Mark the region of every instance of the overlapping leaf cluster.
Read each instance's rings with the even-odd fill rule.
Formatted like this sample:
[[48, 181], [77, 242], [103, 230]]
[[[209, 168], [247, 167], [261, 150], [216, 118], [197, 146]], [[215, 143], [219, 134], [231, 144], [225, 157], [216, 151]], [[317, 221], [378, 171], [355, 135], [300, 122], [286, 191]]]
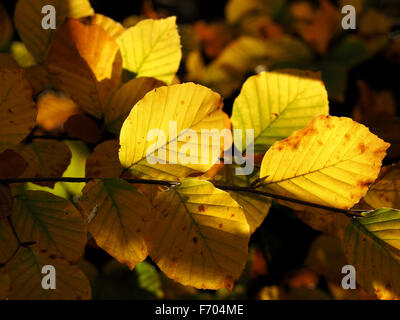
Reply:
[[[4, 183], [0, 189], [0, 296], [12, 299], [91, 299], [91, 287], [86, 275], [91, 274], [81, 260], [86, 246], [94, 243], [130, 269], [139, 268], [142, 275], [138, 280], [141, 286], [147, 286], [145, 277], [158, 278], [151, 266], [143, 262], [148, 256], [167, 276], [182, 284], [202, 289], [232, 288], [245, 267], [250, 236], [262, 223], [271, 206], [272, 198], [251, 191], [269, 192], [283, 204], [296, 210], [315, 228], [335, 233], [344, 243], [348, 260], [358, 268], [360, 284], [370, 293], [382, 298], [400, 298], [399, 271], [399, 257], [398, 165], [383, 169], [379, 178], [382, 160], [389, 145], [360, 124], [350, 119], [329, 116], [327, 93], [318, 73], [288, 69], [260, 73], [247, 79], [235, 101], [231, 119], [223, 112], [223, 98], [211, 89], [195, 83], [180, 83], [176, 76], [182, 54], [175, 18], [141, 21], [127, 29], [109, 18], [95, 13], [87, 0], [62, 1], [18, 0], [14, 19], [15, 26], [32, 59], [32, 65], [22, 67], [8, 54], [0, 55], [0, 177]], [[216, 164], [223, 149], [213, 141], [200, 140], [201, 129], [254, 129], [255, 171], [251, 176], [239, 176], [234, 173], [239, 164]], [[58, 13], [57, 31], [39, 29], [43, 3], [55, 5]], [[41, 288], [41, 267], [48, 263], [57, 268], [57, 290], [46, 291]], [[355, 219], [344, 217], [338, 214], [352, 207], [361, 200], [374, 209]], [[197, 146], [209, 151], [208, 156], [182, 149], [195, 135], [202, 144]], [[164, 130], [166, 143], [148, 141], [147, 134], [152, 129]], [[62, 176], [91, 180], [86, 184], [53, 183]], [[163, 153], [176, 162], [150, 164], [148, 158], [159, 159]], [[246, 139], [233, 141], [249, 157]], [[333, 212], [306, 206], [304, 202], [331, 208]], [[14, 183], [13, 178], [26, 178], [36, 183]], [[178, 131], [170, 130], [169, 121], [176, 121]], [[45, 139], [48, 134], [58, 135], [59, 141]], [[153, 291], [160, 297], [159, 287], [153, 287]], [[175, 156], [185, 154], [187, 162]], [[81, 140], [70, 142], [66, 137]], [[245, 38], [244, 43], [255, 41]]]

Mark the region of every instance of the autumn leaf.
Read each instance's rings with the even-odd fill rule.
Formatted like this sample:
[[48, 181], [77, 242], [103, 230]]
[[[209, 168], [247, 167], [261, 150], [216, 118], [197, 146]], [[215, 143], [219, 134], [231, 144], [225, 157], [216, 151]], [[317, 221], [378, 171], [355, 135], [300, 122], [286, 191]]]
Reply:
[[355, 204], [366, 194], [369, 185], [375, 181], [378, 175], [385, 152], [389, 145], [370, 132], [366, 127], [348, 118], [342, 118], [327, 116], [316, 116], [307, 127], [293, 133], [289, 138], [275, 143], [267, 152], [262, 162], [260, 173], [260, 177], [265, 178], [263, 188], [272, 193], [288, 196], [297, 199], [341, 209], [349, 209]]
[[3, 219], [10, 216], [12, 212], [13, 208], [13, 198], [10, 187], [6, 185], [0, 185], [0, 219]]
[[54, 251], [57, 255], [61, 256], [69, 261], [76, 262], [83, 254], [87, 238], [86, 235], [86, 227], [80, 214], [70, 201], [64, 199], [42, 191], [27, 191], [19, 187], [15, 200], [13, 213], [11, 217], [16, 230], [22, 242], [34, 241], [37, 243], [41, 252]]
[[14, 32], [11, 20], [8, 14], [3, 5], [4, 4], [0, 4], [0, 28], [1, 32], [0, 39], [0, 51], [2, 51], [7, 48], [11, 41], [14, 35]]
[[[166, 87], [161, 87], [150, 92], [135, 105], [121, 128], [119, 158], [123, 168], [129, 168], [130, 173], [138, 177], [147, 177], [161, 179], [171, 179], [176, 180], [181, 177], [185, 177], [192, 173], [208, 171], [218, 160], [223, 144], [212, 141], [201, 141], [201, 130], [214, 129], [221, 131], [226, 127], [226, 115], [222, 110], [222, 99], [218, 94], [205, 87], [191, 83], [187, 83]], [[165, 142], [160, 139], [155, 143], [147, 139], [148, 132], [154, 129], [165, 134]], [[184, 154], [180, 148], [187, 143], [189, 131], [191, 129], [190, 144], [199, 151], [196, 153], [190, 150], [189, 156], [187, 148]], [[170, 128], [170, 121], [176, 121], [177, 130]], [[208, 156], [202, 155], [201, 148], [209, 150]], [[162, 164], [162, 153], [166, 153], [166, 162]], [[220, 142], [219, 136], [216, 141]], [[149, 157], [153, 163], [149, 162]]]
[[400, 272], [400, 228], [399, 224], [400, 218], [400, 211], [395, 209], [383, 208], [370, 212], [364, 213], [364, 217], [352, 220], [347, 227], [343, 244], [349, 264], [354, 265], [357, 271], [357, 282], [369, 293], [376, 296], [380, 299], [400, 299], [400, 280], [399, 276]]
[[147, 256], [147, 249], [144, 240], [144, 222], [148, 217], [150, 210], [150, 206], [144, 196], [133, 186], [123, 180], [115, 179], [106, 179], [89, 182], [83, 190], [83, 195], [78, 205], [88, 224], [89, 231], [95, 239], [97, 244], [120, 262], [126, 264], [132, 270], [138, 262], [144, 260]]
[[116, 90], [105, 106], [104, 115], [104, 121], [109, 131], [115, 134], [119, 134], [123, 123], [129, 114], [133, 106], [140, 100], [150, 91], [163, 85], [164, 83], [153, 78], [142, 77], [142, 78], [132, 79], [124, 84]]
[[108, 17], [101, 14], [95, 14], [85, 19], [84, 21], [88, 21], [92, 24], [101, 26], [105, 31], [115, 39], [116, 39], [124, 33], [125, 29], [121, 24]]
[[[86, 300], [91, 298], [91, 289], [89, 281], [81, 270], [77, 266], [73, 265], [55, 253], [49, 252], [30, 247], [31, 248], [21, 248], [13, 259], [6, 268], [10, 281], [10, 291], [7, 297], [12, 300]], [[56, 289], [52, 290], [43, 290], [41, 283], [43, 278], [42, 269], [46, 265], [52, 265], [56, 270]]]
[[22, 156], [16, 152], [10, 149], [8, 149], [0, 154], [0, 178], [7, 179], [17, 178], [21, 176], [28, 166], [28, 164]]
[[62, 1], [54, 0], [18, 0], [15, 10], [14, 19], [16, 28], [21, 38], [34, 57], [37, 63], [43, 63], [45, 59], [47, 51], [55, 31], [52, 29], [42, 29], [42, 21], [44, 16], [42, 13], [42, 8], [47, 5], [52, 5], [56, 11], [56, 26], [58, 30], [66, 18], [80, 18], [93, 15], [94, 13], [89, 0], [66, 0]]
[[180, 185], [159, 194], [155, 201], [154, 219], [151, 219], [146, 227], [146, 241], [151, 258], [167, 276], [183, 284], [205, 289], [232, 288], [234, 282], [240, 275], [246, 262], [249, 236], [249, 228], [241, 208], [226, 192], [217, 189], [209, 182], [196, 179], [184, 179]]
[[22, 69], [8, 69], [0, 68], [0, 83], [2, 83], [0, 90], [0, 152], [4, 151], [7, 147], [7, 145], [16, 145], [22, 141], [33, 129], [35, 125], [35, 121], [37, 113], [36, 107], [32, 99], [32, 91]]
[[10, 280], [8, 274], [5, 273], [0, 271], [0, 300], [5, 300], [7, 297], [9, 293], [10, 284]]
[[169, 18], [157, 20], [147, 19], [140, 22], [125, 31], [117, 40], [120, 47], [123, 60], [123, 68], [135, 74], [136, 77], [153, 77], [166, 83], [170, 84], [179, 67], [182, 54], [180, 46], [180, 38], [177, 30], [176, 21], [176, 17], [169, 17]]
[[[229, 194], [242, 208], [250, 228], [250, 234], [254, 233], [257, 228], [261, 225], [268, 213], [272, 203], [270, 198], [249, 192], [239, 191], [227, 191]], [[234, 170], [238, 167], [234, 165], [224, 165], [222, 169], [217, 173], [213, 180], [217, 185], [232, 185], [242, 187], [246, 187], [252, 184], [250, 180], [251, 176], [236, 175]]]
[[[16, 151], [28, 162], [28, 166], [21, 176], [26, 178], [39, 177], [60, 177], [68, 167], [71, 159], [71, 154], [67, 145], [63, 142], [59, 141], [40, 140], [29, 144], [17, 146], [14, 150]], [[50, 186], [54, 186], [54, 182], [38, 182], [39, 185]]]
[[[244, 84], [239, 96], [235, 100], [231, 118], [234, 129], [241, 129], [244, 133], [246, 129], [254, 129], [254, 146], [255, 152], [264, 152], [275, 142], [287, 137], [295, 131], [304, 127], [317, 115], [329, 113], [329, 104], [327, 94], [323, 83], [319, 78], [318, 74], [306, 71], [284, 70], [279, 70], [272, 72], [263, 72], [255, 76], [250, 77]], [[241, 146], [242, 150], [246, 150], [246, 137], [243, 133], [241, 144], [235, 144]]]
[[75, 19], [68, 19], [58, 30], [50, 46], [46, 61], [51, 74], [55, 79], [58, 87], [68, 93], [75, 102], [84, 110], [97, 118], [101, 118], [105, 104], [113, 92], [117, 87], [121, 80], [122, 68], [122, 61], [118, 46], [115, 40], [99, 25], [87, 25], [80, 21]]
[[389, 207], [397, 209], [400, 209], [400, 162], [387, 167], [383, 167], [379, 176], [377, 180], [369, 189], [366, 195], [363, 200], [374, 209], [378, 209], [384, 207]]
[[102, 133], [101, 130], [93, 119], [83, 114], [74, 114], [65, 122], [64, 127], [65, 132], [69, 134], [72, 137], [74, 137], [86, 142], [94, 144], [98, 142], [101, 138]]

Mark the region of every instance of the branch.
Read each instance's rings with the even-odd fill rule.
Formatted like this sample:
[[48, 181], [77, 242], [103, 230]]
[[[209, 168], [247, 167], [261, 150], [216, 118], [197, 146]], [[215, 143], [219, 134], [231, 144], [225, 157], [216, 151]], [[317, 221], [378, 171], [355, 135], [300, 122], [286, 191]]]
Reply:
[[[275, 199], [282, 200], [307, 206], [326, 210], [341, 213], [349, 217], [362, 216], [357, 210], [348, 210], [326, 206], [292, 198], [257, 190], [253, 187], [242, 187], [230, 185], [215, 185], [216, 188], [227, 191], [231, 191], [246, 192], [256, 194]], [[6, 184], [21, 183], [25, 183], [29, 182], [33, 183], [46, 182], [57, 182], [80, 183], [86, 183], [92, 180], [101, 179], [99, 178], [83, 178], [61, 177], [41, 177], [37, 178], [22, 178], [0, 179], [0, 183]], [[148, 184], [172, 187], [180, 184], [180, 182], [163, 180], [135, 179], [122, 179], [130, 183], [137, 184]]]

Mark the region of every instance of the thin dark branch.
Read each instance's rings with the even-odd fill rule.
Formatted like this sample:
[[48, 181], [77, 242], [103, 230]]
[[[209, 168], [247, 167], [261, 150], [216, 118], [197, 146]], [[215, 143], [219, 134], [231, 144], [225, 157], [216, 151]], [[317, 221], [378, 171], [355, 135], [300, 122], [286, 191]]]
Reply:
[[[352, 210], [348, 210], [326, 206], [292, 198], [266, 192], [250, 187], [243, 187], [228, 185], [215, 185], [216, 188], [227, 191], [231, 191], [246, 192], [261, 195], [275, 199], [282, 200], [307, 206], [326, 210], [344, 214], [349, 217], [362, 216], [358, 211]], [[30, 182], [34, 183], [43, 182], [58, 182], [81, 183], [86, 183], [92, 180], [98, 179], [100, 178], [82, 178], [60, 177], [41, 177], [37, 178], [22, 178], [4, 179], [0, 179], [0, 183], [6, 183], [10, 184], [15, 183], [23, 183]], [[161, 180], [135, 179], [123, 179], [129, 183], [158, 185], [172, 187], [180, 184], [180, 182]]]

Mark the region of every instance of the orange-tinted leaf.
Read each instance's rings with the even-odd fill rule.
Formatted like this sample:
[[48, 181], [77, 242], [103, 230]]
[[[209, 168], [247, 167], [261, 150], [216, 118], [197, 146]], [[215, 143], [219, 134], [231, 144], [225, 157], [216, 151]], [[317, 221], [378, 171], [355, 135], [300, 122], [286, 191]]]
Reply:
[[86, 25], [81, 21], [74, 19], [68, 19], [59, 29], [50, 47], [47, 59], [48, 67], [52, 76], [54, 76], [60, 88], [70, 94], [71, 98], [76, 102], [88, 113], [98, 118], [102, 117], [104, 105], [121, 80], [122, 68], [122, 60], [117, 43], [101, 26], [95, 25]]

